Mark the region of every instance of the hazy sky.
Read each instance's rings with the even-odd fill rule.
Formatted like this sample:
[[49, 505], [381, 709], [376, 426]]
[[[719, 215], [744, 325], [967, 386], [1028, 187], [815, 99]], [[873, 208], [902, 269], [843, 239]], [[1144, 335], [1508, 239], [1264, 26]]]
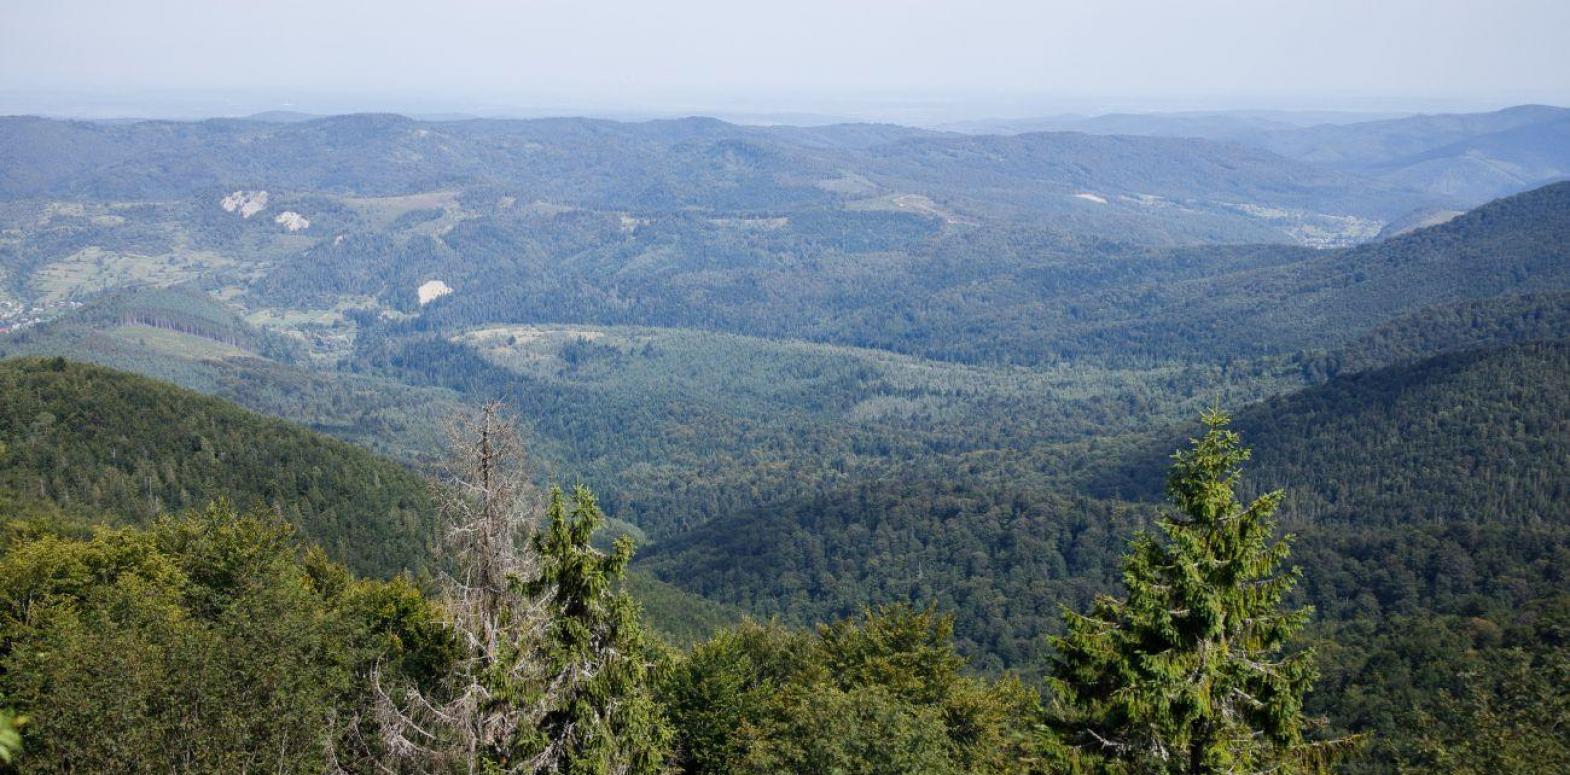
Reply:
[[239, 110], [271, 108], [502, 112], [517, 109], [818, 111], [860, 115], [908, 110], [1000, 115], [1062, 110], [1264, 107], [1403, 109], [1490, 107], [1529, 101], [1570, 104], [1570, 0], [904, 0], [512, 0], [0, 0], [0, 109], [59, 112], [212, 110], [215, 101]]

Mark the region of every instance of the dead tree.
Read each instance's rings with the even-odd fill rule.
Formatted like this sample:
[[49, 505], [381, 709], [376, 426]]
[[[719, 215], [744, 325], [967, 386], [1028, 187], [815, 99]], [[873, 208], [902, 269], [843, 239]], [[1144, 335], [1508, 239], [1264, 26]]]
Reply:
[[448, 682], [438, 692], [385, 686], [381, 675], [372, 675], [382, 747], [390, 759], [381, 766], [387, 771], [451, 772], [476, 773], [491, 767], [507, 772], [526, 772], [525, 762], [514, 760], [520, 736], [534, 729], [541, 703], [530, 699], [530, 688], [541, 684], [539, 649], [544, 618], [538, 605], [522, 589], [538, 573], [528, 538], [530, 515], [538, 509], [537, 496], [523, 476], [521, 442], [500, 403], [489, 403], [475, 415], [454, 421], [448, 430], [451, 459], [438, 483], [446, 571], [441, 578], [447, 615], [461, 653]]

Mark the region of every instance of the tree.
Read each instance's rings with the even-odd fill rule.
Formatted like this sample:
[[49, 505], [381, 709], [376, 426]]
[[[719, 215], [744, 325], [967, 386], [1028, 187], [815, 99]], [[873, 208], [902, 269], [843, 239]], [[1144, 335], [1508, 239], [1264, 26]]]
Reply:
[[1546, 647], [1537, 656], [1516, 647], [1490, 655], [1488, 672], [1466, 674], [1466, 686], [1461, 697], [1442, 692], [1432, 711], [1416, 711], [1412, 726], [1421, 731], [1409, 763], [1412, 772], [1444, 772], [1459, 775], [1485, 775], [1489, 773], [1544, 774], [1562, 772], [1570, 758], [1570, 700], [1563, 688], [1570, 683], [1570, 655], [1565, 648]]
[[[151, 528], [100, 528], [83, 538], [44, 533], [9, 546], [0, 558], [0, 698], [28, 714], [26, 747], [17, 756], [17, 769], [26, 772], [322, 772], [360, 729], [335, 721], [370, 710], [372, 697], [358, 677], [381, 656], [396, 657], [387, 670], [417, 680], [404, 666], [441, 664], [446, 647], [441, 630], [425, 625], [431, 614], [410, 583], [354, 580], [347, 570], [300, 546], [294, 530], [267, 511], [242, 516], [221, 502], [203, 511], [159, 519]], [[378, 603], [391, 597], [404, 601], [392, 611]]]
[[456, 423], [451, 435], [454, 460], [442, 486], [446, 544], [455, 570], [443, 579], [449, 624], [463, 652], [443, 685], [431, 691], [405, 686], [400, 696], [374, 676], [382, 738], [394, 762], [433, 772], [608, 774], [661, 772], [665, 767], [670, 734], [649, 687], [653, 644], [643, 632], [637, 607], [618, 586], [632, 550], [625, 537], [608, 556], [589, 543], [605, 519], [588, 489], [576, 488], [570, 511], [560, 489], [552, 489], [543, 527], [530, 525], [531, 503], [522, 473], [520, 442], [498, 403], [490, 403], [472, 421]]
[[574, 489], [570, 511], [560, 488], [552, 489], [545, 527], [534, 536], [533, 544], [540, 561], [540, 574], [523, 586], [531, 596], [543, 601], [548, 621], [544, 651], [548, 668], [545, 711], [541, 717], [539, 747], [532, 757], [533, 771], [571, 775], [599, 775], [664, 772], [673, 735], [652, 695], [650, 655], [653, 647], [642, 627], [637, 606], [618, 585], [633, 551], [630, 537], [620, 536], [609, 554], [598, 552], [590, 541], [605, 519], [590, 491], [581, 485]]
[[378, 697], [377, 716], [387, 754], [393, 759], [435, 772], [525, 772], [542, 709], [539, 646], [544, 619], [540, 607], [521, 587], [537, 574], [535, 558], [527, 541], [527, 505], [518, 437], [497, 403], [489, 403], [471, 420], [453, 422], [448, 433], [452, 459], [439, 489], [445, 542], [454, 570], [442, 578], [446, 616], [461, 653], [443, 684], [431, 690], [403, 686], [401, 696], [376, 673], [371, 678]]
[[1285, 645], [1309, 618], [1310, 609], [1289, 610], [1282, 601], [1300, 577], [1296, 569], [1281, 569], [1289, 554], [1289, 538], [1276, 540], [1274, 514], [1283, 492], [1270, 492], [1245, 505], [1235, 497], [1242, 465], [1249, 457], [1225, 414], [1216, 409], [1203, 417], [1206, 434], [1175, 455], [1166, 490], [1174, 512], [1157, 521], [1165, 541], [1142, 532], [1133, 539], [1122, 569], [1127, 598], [1100, 597], [1088, 615], [1065, 612], [1067, 632], [1053, 641], [1051, 726], [1059, 735], [1058, 754], [1068, 768], [1110, 772], [1190, 774], [1318, 771], [1350, 744], [1347, 740], [1311, 742], [1304, 737], [1303, 695], [1317, 678], [1311, 651], [1288, 652]]
[[1035, 714], [1036, 696], [1011, 675], [993, 682], [967, 675], [952, 642], [952, 618], [931, 611], [894, 604], [805, 633], [778, 624], [746, 622], [695, 647], [665, 678], [662, 695], [680, 736], [680, 765], [689, 773], [732, 773], [825, 772], [852, 775], [1018, 773], [1028, 767], [1027, 729]]
[[662, 679], [661, 698], [679, 735], [678, 762], [682, 771], [699, 775], [740, 772], [751, 748], [768, 741], [761, 726], [771, 715], [784, 687], [811, 671], [816, 647], [810, 634], [773, 622], [761, 624], [749, 619], [734, 627], [723, 630], [696, 646]]

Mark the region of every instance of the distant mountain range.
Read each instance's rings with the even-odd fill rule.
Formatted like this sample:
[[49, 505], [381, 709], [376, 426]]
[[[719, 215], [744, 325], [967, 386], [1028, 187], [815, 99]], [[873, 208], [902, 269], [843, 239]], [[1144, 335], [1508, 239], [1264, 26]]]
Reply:
[[977, 133], [1011, 133], [1065, 130], [1090, 134], [1189, 137], [1231, 142], [1265, 149], [1286, 157], [1374, 177], [1399, 187], [1424, 192], [1450, 201], [1454, 206], [1468, 206], [1570, 176], [1570, 109], [1537, 105], [1524, 105], [1487, 113], [1395, 116], [1302, 112], [1229, 112], [1079, 116], [956, 124], [944, 128]]
[[1060, 230], [1147, 242], [1277, 241], [1303, 239], [1303, 224], [1326, 231], [1330, 240], [1356, 241], [1403, 213], [1449, 201], [1347, 172], [1300, 162], [1241, 145], [1162, 137], [1096, 137], [1065, 133], [1002, 137], [948, 135], [889, 125], [778, 127], [739, 126], [700, 118], [630, 124], [591, 119], [487, 120], [424, 122], [389, 114], [307, 119], [108, 124], [25, 118], [0, 119], [0, 196], [8, 199], [159, 200], [221, 197], [237, 189], [310, 194], [385, 196], [480, 188], [531, 202], [641, 214], [699, 209], [716, 213], [783, 214], [810, 209], [860, 208], [910, 212], [957, 221], [1051, 222]]
[[537, 481], [592, 484], [617, 530], [641, 542], [635, 587], [666, 629], [691, 636], [741, 611], [805, 626], [887, 602], [930, 604], [955, 615], [955, 641], [980, 670], [1039, 670], [1061, 613], [1118, 587], [1117, 559], [1130, 535], [1158, 515], [1164, 470], [1208, 407], [1229, 407], [1256, 452], [1244, 488], [1287, 487], [1284, 509], [1331, 692], [1310, 699], [1338, 731], [1375, 731], [1373, 772], [1396, 772], [1416, 734], [1403, 713], [1446, 696], [1474, 659], [1513, 643], [1497, 623], [1561, 605], [1570, 540], [1566, 419], [1570, 405], [1570, 182], [1562, 178], [1564, 110], [1530, 106], [1489, 114], [1289, 126], [1277, 116], [1187, 116], [1177, 123], [1220, 139], [1131, 134], [1145, 118], [1098, 121], [1125, 134], [1064, 131], [971, 135], [878, 124], [758, 127], [700, 118], [632, 123], [584, 119], [423, 121], [390, 115], [106, 123], [0, 118], [0, 359], [0, 505], [127, 523], [224, 494], [248, 505], [276, 505], [339, 559], [370, 573], [420, 566], [428, 548], [428, 499], [410, 469], [438, 456], [446, 416], [497, 399], [515, 409]]
[[1066, 114], [1050, 116], [1004, 119], [976, 119], [939, 124], [935, 129], [973, 134], [1016, 134], [1034, 132], [1070, 131], [1082, 133], [1182, 137], [1224, 140], [1263, 131], [1275, 131], [1326, 125], [1350, 124], [1401, 118], [1409, 114], [1347, 111], [1234, 110], [1136, 113], [1120, 112], [1100, 114]]

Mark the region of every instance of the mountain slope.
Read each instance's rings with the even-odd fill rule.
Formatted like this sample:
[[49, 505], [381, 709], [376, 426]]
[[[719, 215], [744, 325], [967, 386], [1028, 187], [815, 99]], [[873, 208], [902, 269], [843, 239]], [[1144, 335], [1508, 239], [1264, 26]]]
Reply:
[[1180, 204], [1239, 203], [1339, 214], [1388, 215], [1400, 212], [1414, 201], [1410, 193], [1343, 173], [1288, 160], [1267, 151], [1196, 139], [1093, 135], [1068, 132], [1049, 132], [1007, 136], [970, 136], [909, 139], [874, 147], [872, 169], [888, 178], [952, 186], [954, 196], [977, 196], [973, 191], [1032, 210], [1063, 209], [1050, 197], [1089, 193], [1108, 199], [1118, 196], [1155, 197]]
[[[1029, 229], [933, 230], [914, 215], [816, 221], [794, 216], [775, 226], [728, 226], [726, 233], [691, 231], [678, 224], [655, 222], [602, 249], [588, 233], [615, 225], [493, 220], [457, 228], [436, 242], [442, 255], [423, 254], [342, 288], [395, 302], [422, 276], [441, 276], [455, 291], [419, 311], [423, 325], [456, 328], [494, 322], [635, 325], [710, 329], [765, 337], [794, 337], [969, 362], [1045, 363], [1077, 357], [1154, 360], [1256, 357], [1339, 347], [1377, 326], [1425, 307], [1512, 294], [1570, 291], [1570, 184], [1556, 184], [1483, 206], [1443, 224], [1356, 248], [1324, 252], [1278, 245], [1214, 246], [1158, 250]], [[259, 283], [261, 293], [296, 296], [341, 282], [336, 266], [364, 267], [375, 251], [342, 246], [292, 262]], [[560, 243], [513, 256], [507, 234], [538, 234], [548, 227]]]
[[420, 121], [392, 115], [352, 115], [285, 123], [236, 120], [103, 124], [24, 118], [0, 118], [0, 199], [128, 200], [214, 198], [239, 190], [367, 196], [392, 196], [479, 188], [561, 206], [641, 213], [702, 209], [729, 212], [773, 213], [849, 206], [898, 209], [913, 196], [936, 200], [951, 220], [1027, 219], [1053, 213], [1079, 233], [1129, 233], [1147, 241], [1279, 241], [1285, 237], [1281, 211], [1297, 217], [1352, 216], [1375, 222], [1436, 201], [1355, 174], [1316, 167], [1251, 148], [1205, 141], [1051, 133], [1014, 137], [963, 137], [878, 125], [842, 125], [812, 128], [746, 127], [700, 118], [630, 123], [583, 119]]
[[1239, 425], [1253, 440], [1260, 486], [1293, 486], [1304, 493], [1292, 501], [1297, 519], [1395, 526], [1427, 522], [1488, 524], [1498, 526], [1553, 525], [1570, 529], [1570, 372], [1570, 341], [1553, 341], [1442, 355], [1413, 364], [1349, 375], [1311, 389], [1267, 401], [1240, 414]]
[[[1288, 487], [1285, 527], [1299, 534], [1294, 555], [1305, 571], [1307, 599], [1331, 620], [1367, 616], [1369, 610], [1459, 612], [1470, 598], [1507, 606], [1525, 602], [1561, 579], [1556, 561], [1570, 551], [1570, 343], [1540, 342], [1454, 355], [1353, 375], [1239, 411], [1236, 425], [1256, 452], [1245, 479], [1250, 490]], [[957, 614], [962, 643], [990, 667], [1016, 665], [1038, 656], [1039, 637], [1057, 626], [1057, 607], [1115, 583], [1115, 563], [1129, 534], [1153, 517], [1154, 505], [1049, 494], [1014, 485], [991, 485], [978, 478], [909, 478], [893, 475], [815, 497], [777, 504], [713, 522], [655, 547], [641, 564], [672, 583], [755, 611], [803, 621], [822, 620], [876, 601], [932, 600]], [[1109, 467], [1091, 488], [1098, 493], [1158, 500], [1169, 457], [1192, 427], [1188, 424], [1127, 456], [1124, 468]]]
[[1063, 339], [1106, 352], [1190, 353], [1226, 357], [1340, 347], [1375, 326], [1428, 306], [1485, 299], [1500, 295], [1570, 290], [1570, 183], [1558, 183], [1491, 203], [1445, 223], [1388, 240], [1349, 249], [1306, 256], [1304, 260], [1194, 280], [1131, 286], [1076, 299], [1077, 319], [1066, 320]]
[[1349, 168], [1380, 165], [1500, 132], [1570, 118], [1570, 109], [1539, 105], [1524, 105], [1486, 113], [1422, 115], [1377, 121], [1319, 126], [1276, 132], [1262, 139], [1261, 144], [1275, 152], [1291, 158]]
[[[435, 569], [436, 507], [428, 481], [410, 469], [356, 447], [283, 421], [262, 417], [229, 403], [135, 375], [60, 359], [23, 358], [0, 361], [0, 522], [48, 506], [79, 522], [143, 523], [161, 514], [199, 507], [223, 498], [239, 509], [270, 508], [296, 526], [306, 538], [358, 573], [375, 576]], [[639, 572], [626, 581], [656, 627], [677, 643], [688, 644], [740, 618], [735, 609], [696, 597]]]
[[1208, 139], [1237, 143], [1319, 167], [1361, 173], [1394, 188], [1428, 193], [1455, 207], [1475, 206], [1494, 198], [1523, 191], [1570, 175], [1570, 140], [1567, 136], [1570, 109], [1539, 105], [1525, 105], [1484, 113], [1403, 116], [1391, 118], [1338, 114], [1250, 112], [1127, 114], [1052, 117], [1011, 121], [985, 121], [954, 125], [959, 130], [986, 134], [1045, 131]]
[[224, 399], [269, 416], [281, 417], [406, 462], [428, 461], [441, 442], [440, 422], [459, 407], [455, 395], [445, 391], [409, 387], [388, 380], [320, 368], [304, 358], [302, 340], [249, 324], [234, 309], [192, 288], [134, 288], [105, 294], [61, 318], [0, 337], [0, 358], [22, 356], [60, 356], [131, 372]]
[[1529, 104], [1490, 113], [1416, 116], [1391, 120], [1260, 133], [1243, 140], [1294, 159], [1367, 174], [1388, 184], [1444, 197], [1462, 206], [1470, 206], [1570, 176], [1570, 109]]
[[1555, 293], [1511, 295], [1425, 308], [1374, 328], [1344, 348], [1327, 356], [1327, 373], [1347, 373], [1412, 362], [1444, 353], [1490, 348], [1535, 341], [1570, 340], [1570, 293]]
[[1426, 191], [1464, 202], [1479, 202], [1570, 177], [1570, 114], [1558, 120], [1518, 127], [1462, 141], [1408, 157], [1385, 162], [1369, 170], [1384, 180], [1403, 187]]
[[[1288, 487], [1290, 510], [1298, 524], [1350, 523], [1361, 526], [1393, 527], [1426, 523], [1508, 526], [1553, 525], [1570, 529], [1570, 423], [1570, 339], [1558, 339], [1452, 352], [1390, 366], [1342, 374], [1320, 385], [1266, 400], [1237, 413], [1236, 425], [1254, 447], [1253, 478], [1258, 488]], [[1184, 437], [1173, 431], [1132, 456], [1127, 468], [1110, 470], [1089, 489], [1097, 494], [1157, 500], [1168, 449]]]
[[1044, 635], [1057, 627], [1059, 606], [1080, 607], [1115, 581], [1113, 566], [1138, 518], [1112, 502], [1064, 497], [1029, 488], [973, 486], [962, 481], [906, 480], [893, 476], [843, 487], [821, 495], [780, 502], [714, 521], [650, 548], [636, 565], [681, 588], [740, 607], [758, 616], [778, 616], [805, 625], [854, 614], [866, 606], [892, 602], [935, 605], [956, 615], [956, 642], [981, 669], [1038, 669], [1045, 655]]
[[278, 420], [261, 417], [228, 403], [130, 374], [62, 360], [24, 359], [0, 362], [0, 443], [5, 447], [2, 483], [17, 498], [51, 500], [69, 511], [141, 523], [160, 513], [202, 506], [214, 499], [227, 498], [239, 508], [275, 508], [309, 538], [361, 573], [382, 575], [427, 566], [431, 556], [434, 508], [426, 483], [411, 471], [357, 448]]

